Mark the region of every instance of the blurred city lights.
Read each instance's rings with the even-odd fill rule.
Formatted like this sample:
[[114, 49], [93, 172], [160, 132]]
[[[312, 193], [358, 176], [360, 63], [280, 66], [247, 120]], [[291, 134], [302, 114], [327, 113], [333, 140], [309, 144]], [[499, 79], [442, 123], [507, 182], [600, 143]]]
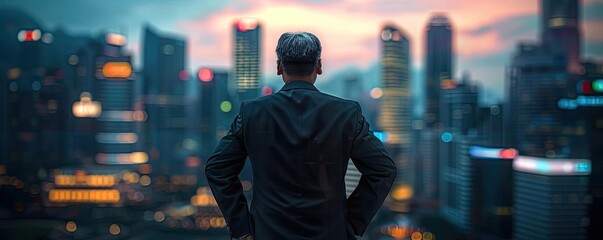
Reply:
[[253, 30], [257, 28], [258, 24], [257, 20], [249, 18], [244, 18], [246, 19], [241, 19], [236, 23], [237, 29], [237, 30], [241, 32], [245, 32], [249, 30]]
[[[134, 120], [135, 114], [135, 112], [131, 111], [103, 111], [99, 119], [101, 121], [108, 121], [125, 122], [129, 122]], [[144, 118], [146, 116], [136, 116], [137, 117], [142, 117]]]
[[77, 65], [79, 62], [79, 57], [77, 55], [73, 54], [68, 57], [68, 63], [73, 66], [73, 65]]
[[19, 78], [21, 74], [21, 69], [19, 68], [12, 68], [7, 71], [7, 78], [11, 80], [13, 80]]
[[592, 82], [592, 89], [596, 92], [603, 92], [603, 79], [597, 79]]
[[385, 41], [387, 41], [391, 40], [392, 36], [392, 32], [389, 30], [386, 30], [382, 31], [381, 35], [381, 39]]
[[43, 40], [41, 41], [47, 44], [51, 44], [54, 40], [54, 37], [52, 33], [44, 33], [41, 38]]
[[263, 86], [262, 89], [262, 95], [264, 96], [271, 95], [273, 93], [273, 89], [271, 87], [267, 86]]
[[96, 134], [96, 140], [98, 143], [115, 144], [129, 144], [136, 143], [138, 140], [138, 135], [135, 133], [110, 133], [100, 132]]
[[388, 136], [388, 134], [386, 132], [376, 131], [372, 133], [374, 134], [373, 135], [378, 138], [381, 142], [385, 142], [387, 140]]
[[142, 110], [135, 110], [132, 114], [132, 118], [134, 121], [143, 122], [147, 120], [147, 115], [146, 111]]
[[148, 162], [148, 155], [144, 152], [133, 152], [131, 153], [98, 153], [96, 156], [96, 162], [100, 164], [107, 164], [111, 165], [118, 164], [140, 164]]
[[68, 221], [65, 226], [65, 228], [67, 231], [72, 233], [77, 231], [77, 224], [73, 221]]
[[201, 165], [201, 161], [199, 157], [195, 156], [188, 156], [185, 161], [185, 166], [189, 168], [193, 168], [198, 167]]
[[407, 200], [413, 197], [413, 188], [406, 184], [402, 184], [398, 186], [397, 186], [392, 190], [391, 195], [394, 200], [401, 201]]
[[179, 79], [183, 81], [189, 80], [188, 79], [188, 74], [187, 70], [183, 69], [185, 70], [181, 70], [179, 73]]
[[422, 240], [422, 233], [420, 232], [413, 232], [411, 235], [411, 239], [414, 240]]
[[96, 101], [92, 101], [92, 97], [90, 93], [86, 92], [82, 92], [80, 95], [80, 101], [75, 102], [72, 106], [72, 112], [75, 117], [82, 118], [95, 118], [100, 116], [102, 112], [102, 106], [100, 102]]
[[115, 185], [116, 181], [115, 176], [111, 175], [86, 175], [77, 179], [75, 175], [57, 175], [54, 182], [56, 186], [65, 187], [81, 186], [84, 187], [111, 187]]
[[370, 94], [371, 98], [376, 99], [378, 99], [382, 97], [383, 95], [383, 90], [380, 88], [376, 87], [370, 90]]
[[127, 42], [127, 38], [123, 35], [114, 33], [110, 33], [105, 36], [105, 40], [107, 44], [118, 46], [124, 46]]
[[203, 82], [209, 82], [213, 80], [214, 76], [214, 74], [212, 70], [207, 68], [202, 68], [204, 69], [199, 70], [198, 75], [199, 80], [200, 80]]
[[166, 55], [172, 55], [174, 53], [175, 49], [175, 47], [171, 44], [168, 44], [164, 45], [163, 49], [163, 53]]
[[424, 233], [423, 234], [423, 240], [434, 240], [435, 238], [435, 236], [430, 232], [426, 232]]
[[220, 104], [220, 110], [225, 113], [227, 113], [231, 111], [232, 109], [232, 103], [229, 101], [222, 101]]
[[452, 141], [453, 137], [452, 133], [448, 132], [444, 132], [443, 134], [442, 132], [441, 139], [442, 141], [448, 143]]
[[48, 197], [51, 202], [62, 202], [85, 203], [116, 203], [120, 201], [120, 194], [118, 190], [114, 189], [50, 189]]
[[41, 36], [41, 31], [38, 29], [35, 29], [31, 30], [22, 30], [18, 32], [18, 36], [17, 37], [20, 42], [27, 42], [36, 41], [40, 40]]
[[119, 235], [121, 232], [121, 227], [120, 229], [119, 225], [115, 224], [111, 224], [109, 228], [109, 232], [113, 235]]
[[123, 79], [128, 78], [130, 77], [132, 73], [132, 69], [130, 63], [126, 62], [108, 62], [103, 65], [102, 69], [102, 73], [105, 78], [110, 78]]
[[440, 84], [441, 89], [452, 89], [456, 88], [456, 82], [454, 80], [446, 79], [447, 80], [442, 80]]
[[154, 213], [153, 218], [156, 222], [163, 222], [165, 219], [165, 215], [162, 211], [158, 211]]
[[140, 177], [140, 184], [143, 186], [149, 186], [151, 183], [151, 179], [148, 175], [144, 175]]
[[544, 158], [525, 156], [517, 156], [513, 162], [513, 169], [517, 171], [547, 175], [590, 175], [591, 171], [591, 161], [586, 159], [562, 159]]
[[510, 148], [492, 148], [476, 146], [472, 146], [470, 147], [469, 148], [469, 155], [474, 158], [493, 159], [514, 159], [517, 155], [517, 150]]
[[151, 174], [152, 172], [152, 166], [149, 164], [141, 164], [138, 168], [138, 172], [141, 174]]

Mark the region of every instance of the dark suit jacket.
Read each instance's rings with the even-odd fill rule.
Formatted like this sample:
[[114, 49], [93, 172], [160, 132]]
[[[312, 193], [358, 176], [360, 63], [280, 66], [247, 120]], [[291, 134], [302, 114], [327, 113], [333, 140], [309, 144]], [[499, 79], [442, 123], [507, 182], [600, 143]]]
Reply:
[[[353, 239], [364, 232], [389, 192], [396, 175], [396, 167], [383, 145], [371, 132], [357, 102], [342, 99], [319, 92], [310, 82], [293, 81], [288, 83], [277, 93], [243, 103], [229, 133], [222, 139], [207, 163], [205, 170], [209, 185], [228, 224], [231, 236], [236, 237], [251, 233], [259, 240], [306, 239], [310, 240], [329, 239]], [[253, 197], [249, 211], [238, 176], [243, 167], [248, 155], [253, 169]], [[350, 157], [362, 175], [359, 185], [347, 200], [344, 179]]]

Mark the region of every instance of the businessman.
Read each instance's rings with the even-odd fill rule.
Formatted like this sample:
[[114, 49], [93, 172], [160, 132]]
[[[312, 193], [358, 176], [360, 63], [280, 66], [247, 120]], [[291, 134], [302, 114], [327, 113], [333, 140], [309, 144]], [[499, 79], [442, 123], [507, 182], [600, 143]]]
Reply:
[[[205, 170], [209, 185], [225, 218], [232, 239], [281, 240], [320, 240], [355, 239], [364, 232], [389, 192], [396, 175], [396, 167], [383, 145], [371, 132], [358, 103], [321, 93], [313, 84], [322, 72], [321, 57], [322, 46], [318, 38], [311, 33], [300, 32], [296, 33], [285, 33], [280, 37], [276, 48], [277, 60], [277, 74], [282, 76], [285, 85], [275, 94], [244, 102], [227, 135], [223, 137], [207, 163]], [[253, 170], [253, 198], [249, 209], [238, 176], [248, 156]], [[344, 178], [350, 158], [362, 174], [359, 184], [347, 200]]]

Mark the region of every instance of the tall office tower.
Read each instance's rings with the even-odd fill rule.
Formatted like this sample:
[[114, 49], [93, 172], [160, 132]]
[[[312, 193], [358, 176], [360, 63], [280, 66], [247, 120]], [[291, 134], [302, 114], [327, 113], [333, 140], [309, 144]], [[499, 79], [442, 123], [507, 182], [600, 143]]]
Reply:
[[424, 119], [427, 127], [432, 127], [437, 126], [440, 120], [439, 114], [440, 92], [442, 81], [454, 78], [453, 55], [453, 49], [452, 28], [446, 15], [436, 13], [431, 18], [426, 30], [427, 33], [425, 55], [426, 59], [425, 64], [425, 72], [426, 100]]
[[449, 174], [442, 186], [442, 215], [458, 227], [468, 236], [483, 237], [490, 239], [510, 239], [511, 223], [512, 191], [512, 160], [517, 156], [517, 150], [510, 148], [501, 148], [472, 144], [479, 140], [475, 137], [461, 136], [456, 145], [457, 161], [449, 167], [454, 169], [454, 174]]
[[66, 158], [65, 154], [64, 121], [69, 109], [66, 99], [64, 74], [63, 70], [55, 66], [46, 67], [47, 53], [49, 49], [53, 47], [48, 40], [49, 33], [35, 20], [21, 11], [0, 10], [0, 24], [6, 27], [0, 28], [0, 67], [2, 71], [0, 78], [2, 82], [0, 110], [2, 118], [0, 150], [2, 150], [0, 162], [4, 169], [3, 173], [15, 177], [26, 184], [38, 184], [41, 179], [38, 174], [63, 164]]
[[233, 48], [234, 54], [234, 61], [233, 66], [234, 70], [233, 74], [235, 87], [239, 99], [235, 110], [238, 110], [239, 103], [245, 100], [253, 99], [259, 97], [259, 84], [261, 76], [261, 26], [259, 22], [254, 19], [245, 18], [235, 21], [234, 26], [234, 44]]
[[381, 130], [385, 131], [387, 136], [384, 142], [388, 151], [396, 163], [399, 170], [399, 174], [397, 182], [412, 191], [410, 184], [410, 162], [407, 154], [410, 142], [410, 122], [411, 118], [410, 101], [409, 71], [410, 67], [409, 50], [409, 40], [405, 33], [393, 25], [389, 24], [384, 26], [381, 32], [381, 86], [383, 93], [381, 100], [381, 109], [378, 124]]
[[192, 129], [200, 136], [200, 153], [201, 159], [207, 160], [217, 145], [218, 141], [230, 130], [230, 126], [236, 114], [233, 110], [232, 96], [228, 90], [228, 81], [229, 75], [227, 71], [223, 70], [208, 68], [203, 68], [198, 71], [198, 78], [200, 81], [200, 97], [198, 103], [194, 104], [197, 114], [198, 121]]
[[569, 73], [578, 74], [581, 70], [581, 61], [580, 57], [581, 53], [580, 19], [579, 12], [580, 7], [579, 0], [541, 0], [540, 10], [541, 26], [541, 39], [544, 46], [554, 53], [566, 56], [566, 68]]
[[134, 76], [131, 64], [131, 57], [124, 54], [122, 48], [125, 43], [125, 37], [120, 35], [107, 34], [105, 43], [99, 45], [99, 52], [95, 63], [97, 71], [95, 77], [95, 96], [102, 106], [102, 111], [98, 120], [98, 131], [95, 138], [97, 143], [97, 153], [95, 157], [96, 162], [100, 164], [112, 165], [117, 164], [138, 164], [147, 162], [148, 158], [146, 153], [142, 152], [136, 152], [136, 144], [139, 140], [139, 136], [135, 131], [135, 125], [136, 117], [134, 113], [133, 95], [134, 91]]
[[582, 131], [571, 130], [585, 127], [585, 122], [578, 121], [571, 115], [565, 114], [558, 104], [559, 99], [572, 95], [573, 83], [573, 75], [567, 73], [563, 58], [559, 58], [557, 54], [552, 54], [544, 47], [531, 44], [520, 44], [516, 53], [512, 60], [510, 72], [507, 84], [509, 88], [509, 96], [510, 118], [508, 124], [515, 124], [510, 129], [514, 130], [514, 141], [520, 153], [528, 156], [560, 158], [573, 157], [587, 157], [588, 147], [585, 143], [586, 137]]
[[560, 99], [558, 103], [564, 114], [571, 116], [575, 121], [584, 123], [584, 125], [573, 127], [574, 131], [581, 133], [582, 137], [586, 137], [586, 141], [575, 138], [569, 141], [576, 141], [586, 146], [589, 150], [588, 159], [590, 159], [592, 164], [592, 170], [589, 181], [589, 193], [592, 198], [589, 213], [590, 222], [588, 232], [589, 239], [595, 239], [603, 233], [601, 227], [603, 223], [603, 177], [602, 179], [603, 171], [603, 143], [603, 62], [586, 62], [583, 64], [584, 72], [576, 82], [569, 87], [575, 95], [571, 97]]
[[144, 82], [143, 89], [145, 108], [148, 116], [146, 127], [146, 143], [152, 161], [153, 167], [157, 169], [156, 173], [163, 175], [170, 174], [175, 174], [182, 170], [183, 162], [196, 145], [194, 139], [187, 139], [186, 134], [189, 121], [186, 114], [186, 90], [188, 75], [185, 70], [186, 60], [186, 45], [184, 41], [176, 37], [161, 35], [148, 25], [145, 29], [144, 44], [144, 64], [143, 77]]
[[514, 177], [513, 239], [587, 239], [586, 229], [589, 224], [588, 213], [588, 204], [591, 200], [588, 195], [589, 175], [591, 175], [591, 161], [583, 159], [563, 159], [519, 156], [513, 161]]

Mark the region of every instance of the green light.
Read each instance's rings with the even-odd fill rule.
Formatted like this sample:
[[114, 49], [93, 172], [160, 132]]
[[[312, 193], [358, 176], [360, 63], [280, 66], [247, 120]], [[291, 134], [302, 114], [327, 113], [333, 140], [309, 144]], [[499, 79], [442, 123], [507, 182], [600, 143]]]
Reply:
[[230, 101], [222, 101], [220, 105], [220, 107], [221, 111], [227, 113], [231, 111], [232, 109], [232, 105]]
[[592, 87], [595, 92], [603, 92], [603, 79], [597, 79], [592, 82]]

